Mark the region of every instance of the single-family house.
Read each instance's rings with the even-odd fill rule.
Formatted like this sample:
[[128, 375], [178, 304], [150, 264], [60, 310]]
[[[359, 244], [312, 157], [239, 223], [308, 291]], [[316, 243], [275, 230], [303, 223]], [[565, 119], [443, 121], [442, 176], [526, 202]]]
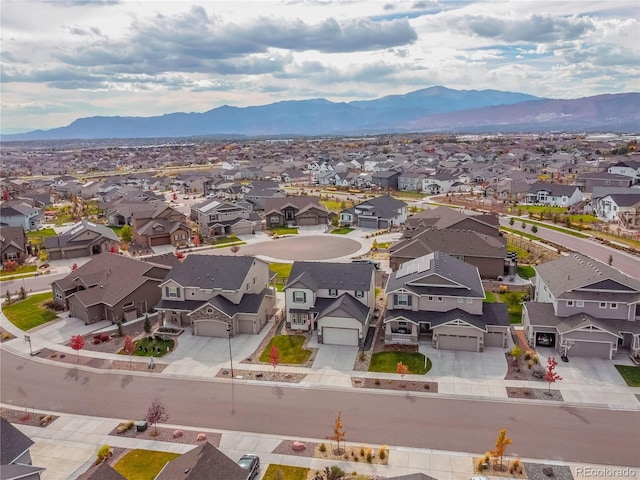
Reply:
[[428, 178], [424, 173], [404, 172], [398, 176], [398, 190], [405, 191], [422, 191], [423, 179]]
[[235, 461], [228, 457], [208, 441], [206, 441], [200, 445], [196, 446], [191, 450], [169, 461], [161, 470], [153, 480], [248, 480], [248, 472]]
[[160, 299], [159, 285], [169, 271], [170, 267], [109, 253], [99, 254], [63, 278], [52, 282], [53, 301], [69, 308], [71, 316], [79, 318], [88, 325], [105, 319], [114, 323], [136, 319], [149, 312]]
[[405, 229], [404, 236], [409, 237], [413, 235], [412, 230], [420, 231], [425, 228], [469, 230], [496, 237], [500, 236], [498, 217], [494, 214], [478, 215], [468, 215], [457, 210], [444, 206], [440, 206], [435, 208], [422, 211], [408, 217], [405, 223]]
[[505, 260], [507, 256], [506, 242], [502, 237], [483, 234], [475, 231], [454, 228], [448, 229], [427, 228], [420, 231], [411, 231], [412, 235], [404, 238], [390, 246], [390, 268], [395, 272], [403, 263], [437, 251], [443, 252], [458, 259], [477, 267], [481, 277], [495, 279], [505, 274]]
[[112, 247], [119, 244], [119, 240], [115, 233], [110, 228], [83, 220], [71, 226], [57, 236], [49, 237], [44, 237], [44, 245], [50, 260], [57, 260], [84, 257], [89, 257], [110, 251]]
[[374, 171], [371, 177], [371, 183], [381, 188], [384, 188], [398, 190], [398, 179], [400, 175], [400, 172], [394, 170], [390, 170], [382, 170]]
[[97, 466], [93, 466], [88, 470], [77, 478], [77, 480], [126, 480], [126, 478], [119, 473], [110, 465], [106, 462], [102, 462]]
[[0, 204], [0, 226], [7, 226], [22, 227], [26, 232], [41, 229], [42, 213], [41, 209], [34, 207], [23, 201], [7, 201]]
[[293, 265], [289, 278], [285, 287], [286, 323], [291, 330], [317, 331], [319, 343], [358, 346], [364, 344], [375, 305], [375, 267], [371, 264], [349, 263], [301, 262], [296, 261]]
[[421, 191], [426, 194], [432, 195], [443, 194], [450, 192], [453, 184], [457, 181], [454, 175], [447, 173], [438, 173], [426, 177], [422, 179], [422, 186]]
[[605, 264], [578, 253], [536, 266], [535, 301], [523, 303], [523, 324], [525, 334], [530, 345], [555, 348], [561, 355], [611, 359], [625, 350], [635, 357], [640, 356], [640, 282]]
[[506, 303], [484, 303], [485, 293], [477, 267], [441, 252], [436, 252], [403, 263], [398, 270], [390, 274], [385, 290], [387, 309], [384, 315], [384, 335], [386, 344], [417, 344], [419, 340], [431, 341], [435, 349], [443, 349], [482, 352], [485, 347], [505, 348], [510, 327]]
[[28, 241], [24, 229], [21, 227], [0, 227], [0, 262], [11, 260], [16, 262], [22, 265], [29, 255]]
[[327, 225], [331, 219], [331, 214], [326, 207], [320, 201], [319, 197], [315, 196], [291, 196], [289, 197], [283, 197], [269, 198], [265, 200], [265, 216], [267, 228], [285, 226], [294, 226]]
[[36, 443], [7, 420], [3, 417], [0, 417], [0, 470], [2, 480], [39, 480], [45, 468], [33, 466], [31, 457], [30, 448]]
[[159, 312], [161, 324], [183, 327], [191, 327], [193, 335], [216, 337], [246, 333], [251, 334], [259, 333], [273, 313], [275, 302], [275, 291], [269, 287], [270, 277], [268, 263], [255, 257], [243, 256], [229, 256], [195, 255], [191, 254], [186, 257], [183, 263], [173, 268], [161, 285], [161, 298], [155, 307]]
[[369, 199], [353, 207], [340, 211], [340, 224], [352, 225], [370, 229], [380, 229], [389, 228], [403, 224], [407, 219], [407, 204], [390, 196], [386, 195]]
[[632, 229], [640, 227], [640, 189], [632, 188], [634, 189], [628, 189], [623, 193], [613, 193], [594, 199], [595, 203], [594, 210], [598, 218], [606, 222], [611, 222], [620, 223], [626, 228]]
[[244, 187], [244, 200], [248, 201], [254, 205], [254, 209], [259, 210], [265, 210], [265, 202], [267, 198], [281, 197], [285, 197], [286, 193], [277, 182], [255, 181]]
[[576, 184], [582, 188], [584, 192], [590, 193], [593, 192], [594, 187], [600, 187], [604, 186], [611, 187], [619, 187], [623, 188], [632, 186], [633, 177], [615, 173], [605, 172], [589, 172], [587, 173], [583, 173], [579, 175]]
[[261, 221], [260, 217], [251, 207], [218, 199], [208, 199], [201, 203], [196, 205], [191, 208], [191, 218], [195, 218], [198, 225], [198, 230], [200, 234], [206, 237], [210, 237], [225, 236], [233, 234], [237, 235], [250, 234], [260, 230]]
[[536, 183], [530, 186], [529, 191], [525, 196], [525, 203], [528, 204], [550, 206], [569, 207], [581, 201], [582, 199], [582, 194], [577, 185], [548, 184], [544, 183]]
[[622, 175], [626, 176], [631, 178], [633, 185], [640, 183], [640, 160], [626, 159], [609, 167], [607, 171], [610, 173]]
[[187, 224], [186, 215], [171, 207], [161, 203], [149, 204], [147, 209], [139, 209], [133, 212], [133, 217], [132, 221], [133, 229], [133, 242], [138, 245], [144, 247], [149, 247], [163, 245], [172, 245], [175, 247], [190, 245], [192, 233], [191, 229]]

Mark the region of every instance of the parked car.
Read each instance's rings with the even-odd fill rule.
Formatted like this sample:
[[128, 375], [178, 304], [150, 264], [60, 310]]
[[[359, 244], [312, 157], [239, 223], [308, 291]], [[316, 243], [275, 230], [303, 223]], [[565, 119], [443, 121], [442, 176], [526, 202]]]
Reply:
[[553, 338], [548, 334], [539, 334], [537, 338], [537, 344], [540, 346], [552, 346], [553, 342]]
[[247, 480], [253, 480], [258, 477], [260, 470], [260, 459], [258, 455], [252, 454], [244, 454], [237, 462], [239, 466], [248, 471]]

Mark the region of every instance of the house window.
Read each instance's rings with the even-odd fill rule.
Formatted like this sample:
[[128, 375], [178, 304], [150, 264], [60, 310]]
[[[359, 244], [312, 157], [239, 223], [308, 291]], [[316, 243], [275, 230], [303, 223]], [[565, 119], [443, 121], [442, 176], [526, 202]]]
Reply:
[[134, 302], [132, 301], [130, 302], [129, 302], [125, 304], [124, 303], [122, 307], [123, 309], [125, 308], [129, 308], [134, 306]]
[[214, 309], [211, 307], [207, 307], [205, 311], [206, 311], [207, 314], [212, 314], [214, 313]]
[[569, 301], [566, 302], [567, 307], [573, 307], [574, 305], [574, 301], [569, 300]]
[[443, 297], [437, 297], [437, 301], [440, 302], [444, 301], [443, 300]]
[[181, 239], [184, 239], [182, 240], [186, 239], [186, 234], [183, 233], [181, 236]]
[[306, 325], [307, 321], [307, 315], [303, 313], [292, 313], [291, 316], [291, 323], [294, 325]]
[[613, 302], [614, 303], [610, 303], [609, 307], [612, 309], [617, 309], [617, 303]]
[[173, 298], [180, 298], [180, 288], [178, 287], [167, 286], [165, 290], [166, 297]]
[[600, 302], [599, 304], [599, 308], [607, 308], [607, 303], [605, 302]]
[[179, 235], [177, 234], [174, 235], [174, 240], [177, 240], [175, 241], [179, 240]]
[[433, 301], [434, 299], [434, 297], [432, 296], [428, 296], [428, 301]]
[[306, 292], [300, 291], [294, 291], [293, 294], [293, 302], [298, 303], [305, 303], [306, 301]]
[[14, 260], [18, 259], [18, 256], [16, 252], [10, 252], [6, 254], [7, 261], [8, 260]]
[[576, 306], [579, 307], [584, 307], [584, 301], [580, 300], [579, 300], [577, 301], [576, 302]]
[[253, 277], [253, 283], [255, 286], [256, 282], [256, 277]]
[[270, 223], [275, 224], [279, 223], [279, 217], [277, 216], [271, 216], [270, 219]]
[[399, 321], [398, 324], [398, 326], [402, 327], [406, 327], [407, 326], [407, 322], [405, 321]]
[[363, 298], [364, 296], [364, 292], [362, 291], [356, 291], [355, 293], [355, 297], [358, 298]]
[[464, 303], [464, 298], [460, 297], [457, 298], [457, 303]]
[[63, 294], [60, 292], [56, 291], [55, 295], [56, 299], [59, 299], [60, 300], [64, 298]]
[[473, 299], [471, 298], [466, 298], [466, 302], [467, 304], [471, 304], [473, 303]]
[[398, 294], [394, 296], [395, 300], [394, 305], [399, 306], [411, 306], [412, 303], [411, 298], [412, 297], [407, 294]]
[[334, 297], [338, 295], [338, 293], [337, 289], [329, 289], [329, 296], [330, 296]]

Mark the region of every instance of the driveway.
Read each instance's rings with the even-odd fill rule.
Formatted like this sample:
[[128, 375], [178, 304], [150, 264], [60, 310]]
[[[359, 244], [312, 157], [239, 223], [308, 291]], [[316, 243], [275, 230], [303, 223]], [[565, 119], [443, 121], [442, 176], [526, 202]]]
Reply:
[[540, 362], [542, 366], [546, 366], [547, 358], [552, 355], [558, 362], [556, 372], [563, 378], [562, 383], [564, 385], [572, 384], [586, 386], [595, 386], [600, 385], [625, 387], [626, 384], [618, 372], [615, 367], [615, 363], [626, 364], [628, 363], [623, 361], [618, 362], [605, 359], [582, 357], [571, 357], [569, 351], [569, 362], [562, 362], [558, 353], [555, 349], [549, 348], [537, 347], [536, 350], [540, 357]]
[[506, 359], [504, 354], [505, 350], [501, 348], [485, 348], [485, 351], [480, 353], [449, 350], [437, 350], [430, 345], [432, 344], [421, 343], [418, 350], [432, 360], [432, 368], [428, 374], [431, 377], [452, 377], [476, 380], [489, 379], [498, 379], [503, 380], [507, 372], [507, 366]]
[[[335, 370], [352, 372], [357, 355], [360, 348], [353, 346], [325, 345], [318, 345], [318, 351], [312, 366], [313, 369], [318, 369], [329, 368]], [[312, 346], [310, 342], [309, 346]]]

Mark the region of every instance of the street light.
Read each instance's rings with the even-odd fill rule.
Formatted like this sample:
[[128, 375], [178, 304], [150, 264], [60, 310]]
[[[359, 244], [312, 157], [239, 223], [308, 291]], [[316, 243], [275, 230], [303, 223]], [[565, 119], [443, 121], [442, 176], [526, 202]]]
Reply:
[[34, 355], [32, 349], [31, 339], [29, 335], [24, 335], [24, 340], [29, 343], [30, 351], [30, 355], [32, 356]]
[[228, 324], [227, 327], [228, 340], [229, 348], [230, 365], [231, 371], [231, 377], [234, 378], [233, 362], [232, 357], [231, 344], [230, 340], [231, 338], [232, 328], [231, 324]]

